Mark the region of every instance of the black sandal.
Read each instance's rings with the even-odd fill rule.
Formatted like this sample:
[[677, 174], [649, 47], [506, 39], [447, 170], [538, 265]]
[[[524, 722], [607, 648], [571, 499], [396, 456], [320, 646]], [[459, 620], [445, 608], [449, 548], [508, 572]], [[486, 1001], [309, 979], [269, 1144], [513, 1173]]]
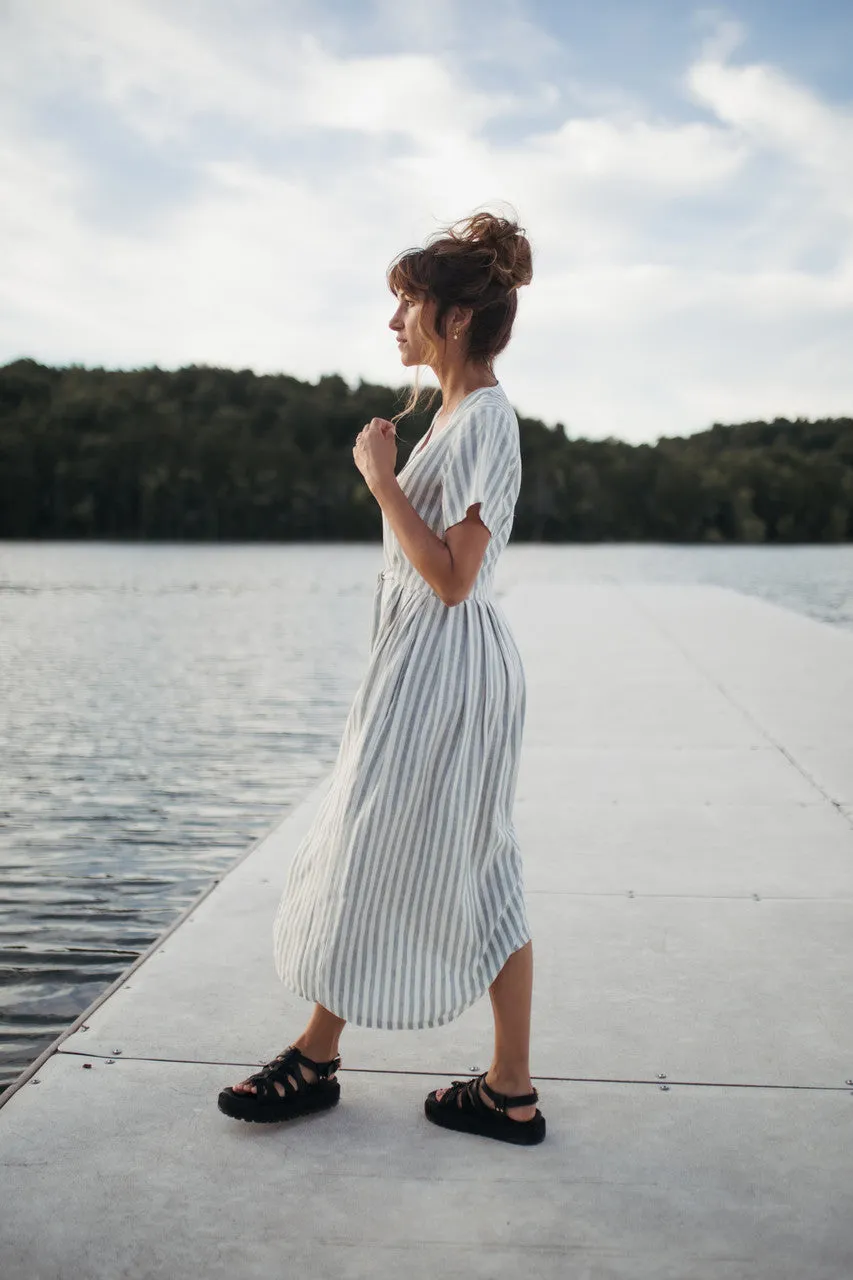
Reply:
[[[530, 1105], [538, 1101], [538, 1092], [534, 1089], [530, 1094], [511, 1096], [498, 1093], [489, 1086], [484, 1073], [467, 1080], [454, 1080], [441, 1099], [437, 1099], [437, 1090], [432, 1091], [425, 1100], [425, 1114], [430, 1121], [446, 1128], [489, 1137], [517, 1144], [529, 1145], [542, 1142], [546, 1131], [545, 1119], [538, 1107], [532, 1119], [524, 1121], [509, 1118], [506, 1114], [507, 1107]], [[479, 1087], [481, 1083], [485, 1094], [495, 1103], [494, 1108], [489, 1107], [480, 1096]]]
[[[329, 1062], [319, 1063], [307, 1058], [296, 1046], [289, 1046], [286, 1050], [245, 1081], [256, 1085], [257, 1092], [236, 1092], [230, 1085], [220, 1092], [218, 1099], [219, 1110], [233, 1118], [264, 1123], [287, 1120], [295, 1116], [328, 1108], [339, 1102], [340, 1086], [339, 1081], [328, 1078], [340, 1067], [341, 1059], [338, 1054]], [[316, 1072], [318, 1080], [309, 1082], [300, 1070], [300, 1064], [304, 1064]], [[284, 1095], [280, 1095], [274, 1081], [279, 1081], [285, 1089]]]

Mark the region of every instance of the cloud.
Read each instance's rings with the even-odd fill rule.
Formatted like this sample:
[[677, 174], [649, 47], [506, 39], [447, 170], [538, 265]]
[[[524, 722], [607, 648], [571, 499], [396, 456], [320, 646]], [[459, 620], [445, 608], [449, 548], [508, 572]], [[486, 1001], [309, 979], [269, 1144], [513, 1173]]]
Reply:
[[[414, 140], [479, 130], [488, 119], [513, 107], [512, 95], [479, 93], [437, 58], [409, 52], [374, 56], [338, 56], [326, 49], [312, 32], [285, 26], [257, 32], [252, 40], [238, 39], [230, 27], [188, 26], [184, 17], [141, 0], [78, 0], [70, 7], [61, 0], [44, 0], [36, 9], [18, 9], [19, 37], [31, 48], [38, 47], [44, 85], [65, 78], [78, 94], [96, 98], [154, 145], [184, 140], [220, 117], [262, 138], [284, 139], [313, 130], [331, 129], [374, 135], [402, 134]], [[22, 65], [16, 86], [19, 93], [27, 94], [28, 73]]]
[[[583, 434], [640, 440], [695, 431], [718, 419], [849, 412], [853, 379], [848, 368], [853, 309], [851, 117], [768, 64], [732, 62], [744, 31], [712, 10], [697, 15], [706, 32], [683, 68], [681, 115], [590, 82], [582, 94], [556, 40], [514, 2], [494, 5], [491, 35], [472, 47], [467, 26], [472, 11], [444, 0], [446, 24], [425, 24], [422, 3], [396, 12], [377, 2], [348, 43], [345, 29], [298, 3], [174, 9], [162, 3], [44, 0], [37, 6], [13, 4], [0, 130], [4, 179], [0, 233], [13, 249], [0, 264], [0, 353], [119, 366], [205, 362], [394, 382], [403, 380], [387, 324], [391, 309], [383, 274], [391, 257], [446, 222], [482, 205], [516, 208], [534, 243], [535, 283], [521, 294], [517, 332], [497, 371], [518, 408]], [[138, 217], [105, 198], [124, 182], [140, 205]], [[512, 44], [527, 38], [509, 74]]]
[[853, 112], [824, 104], [805, 88], [792, 82], [772, 66], [759, 64], [733, 66], [707, 55], [689, 69], [685, 82], [695, 100], [708, 108], [737, 135], [744, 139], [755, 152], [773, 152], [785, 160], [801, 179], [810, 176], [818, 193], [847, 214], [853, 216]]

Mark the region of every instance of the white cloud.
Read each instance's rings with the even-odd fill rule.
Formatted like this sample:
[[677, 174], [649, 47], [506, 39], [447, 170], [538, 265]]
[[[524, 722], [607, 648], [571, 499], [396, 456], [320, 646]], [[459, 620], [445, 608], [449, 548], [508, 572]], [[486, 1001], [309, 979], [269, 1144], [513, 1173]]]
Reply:
[[[478, 130], [492, 117], [513, 107], [513, 96], [479, 93], [453, 72], [453, 65], [420, 53], [339, 57], [328, 51], [311, 32], [293, 28], [289, 23], [234, 44], [231, 33], [199, 23], [193, 28], [171, 10], [160, 11], [145, 0], [77, 0], [71, 7], [62, 0], [45, 0], [36, 8], [17, 9], [19, 41], [38, 51], [42, 83], [47, 89], [64, 77], [79, 94], [94, 97], [121, 115], [124, 123], [158, 146], [189, 137], [207, 120], [225, 117], [264, 137], [285, 138], [318, 128], [377, 134], [402, 133], [414, 140]], [[25, 96], [29, 89], [28, 69], [20, 63], [14, 88]]]
[[[0, 233], [11, 248], [0, 265], [0, 359], [26, 353], [48, 361], [173, 367], [192, 361], [284, 370], [306, 378], [337, 370], [350, 379], [403, 380], [386, 324], [391, 308], [383, 273], [393, 254], [474, 207], [509, 200], [530, 230], [535, 256], [534, 286], [522, 292], [517, 332], [497, 371], [521, 411], [565, 423], [574, 434], [645, 439], [697, 430], [717, 419], [849, 412], [853, 383], [847, 355], [853, 323], [851, 118], [770, 65], [730, 63], [743, 29], [706, 13], [713, 30], [684, 74], [685, 113], [681, 120], [609, 100], [607, 87], [590, 86], [584, 115], [554, 116], [561, 97], [536, 70], [538, 59], [553, 71], [555, 41], [541, 32], [519, 59], [528, 77], [484, 88], [475, 75], [491, 50], [498, 60], [531, 24], [517, 3], [498, 6], [495, 41], [467, 57], [459, 9], [448, 3], [442, 35], [400, 52], [333, 49], [297, 5], [283, 6], [276, 24], [263, 6], [230, 13], [169, 8], [140, 0], [79, 0], [72, 6], [44, 0], [37, 6], [16, 6], [9, 27], [18, 56], [8, 65], [3, 116]], [[157, 217], [116, 224], [90, 216], [100, 183], [120, 179], [113, 151], [108, 171], [78, 157], [78, 138], [45, 125], [46, 107], [56, 96], [81, 103], [143, 142], [151, 158], [186, 165], [190, 179], [180, 199], [157, 206]], [[424, 7], [413, 6], [405, 20], [416, 24]]]
[[837, 203], [847, 213], [853, 216], [853, 112], [824, 104], [802, 86], [793, 83], [773, 67], [759, 64], [736, 67], [711, 59], [703, 59], [690, 68], [687, 83], [696, 100], [711, 109], [716, 116], [756, 150], [772, 151], [786, 160], [792, 168], [811, 175], [823, 198]]

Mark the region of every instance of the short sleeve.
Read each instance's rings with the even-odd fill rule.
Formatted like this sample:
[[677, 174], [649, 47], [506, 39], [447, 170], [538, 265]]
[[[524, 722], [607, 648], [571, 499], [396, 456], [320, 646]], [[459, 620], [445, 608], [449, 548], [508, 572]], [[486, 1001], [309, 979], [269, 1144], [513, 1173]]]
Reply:
[[486, 402], [474, 405], [464, 419], [454, 424], [442, 475], [442, 527], [444, 531], [464, 519], [470, 506], [480, 502], [479, 517], [494, 536], [513, 513], [519, 490], [521, 469], [517, 422], [502, 408]]

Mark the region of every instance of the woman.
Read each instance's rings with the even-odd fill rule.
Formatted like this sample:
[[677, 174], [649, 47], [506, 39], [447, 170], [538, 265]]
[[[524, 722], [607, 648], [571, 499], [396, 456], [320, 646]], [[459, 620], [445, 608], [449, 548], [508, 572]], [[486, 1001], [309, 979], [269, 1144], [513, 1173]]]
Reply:
[[[530, 244], [516, 223], [480, 212], [392, 262], [387, 278], [398, 305], [390, 321], [404, 366], [431, 366], [441, 386], [441, 409], [397, 476], [395, 423], [375, 418], [357, 435], [353, 458], [382, 511], [385, 566], [377, 583], [368, 669], [350, 710], [329, 787], [310, 830], [293, 856], [273, 931], [277, 973], [288, 988], [315, 1003], [306, 1028], [283, 1052], [247, 1080], [221, 1091], [218, 1107], [234, 1118], [273, 1122], [338, 1102], [339, 1037], [347, 1021], [370, 1027], [410, 1029], [436, 1026], [455, 1018], [489, 989], [495, 1024], [494, 1056], [487, 1072], [428, 1094], [426, 1117], [445, 1127], [524, 1144], [542, 1141], [546, 1127], [528, 1071], [533, 954], [523, 895], [521, 861], [512, 815], [526, 701], [525, 679], [519, 652], [491, 588], [496, 563], [510, 535], [522, 475], [517, 418], [493, 371], [493, 360], [508, 343], [517, 307], [517, 289], [532, 279]], [[419, 396], [417, 378], [400, 418], [411, 410]]]

